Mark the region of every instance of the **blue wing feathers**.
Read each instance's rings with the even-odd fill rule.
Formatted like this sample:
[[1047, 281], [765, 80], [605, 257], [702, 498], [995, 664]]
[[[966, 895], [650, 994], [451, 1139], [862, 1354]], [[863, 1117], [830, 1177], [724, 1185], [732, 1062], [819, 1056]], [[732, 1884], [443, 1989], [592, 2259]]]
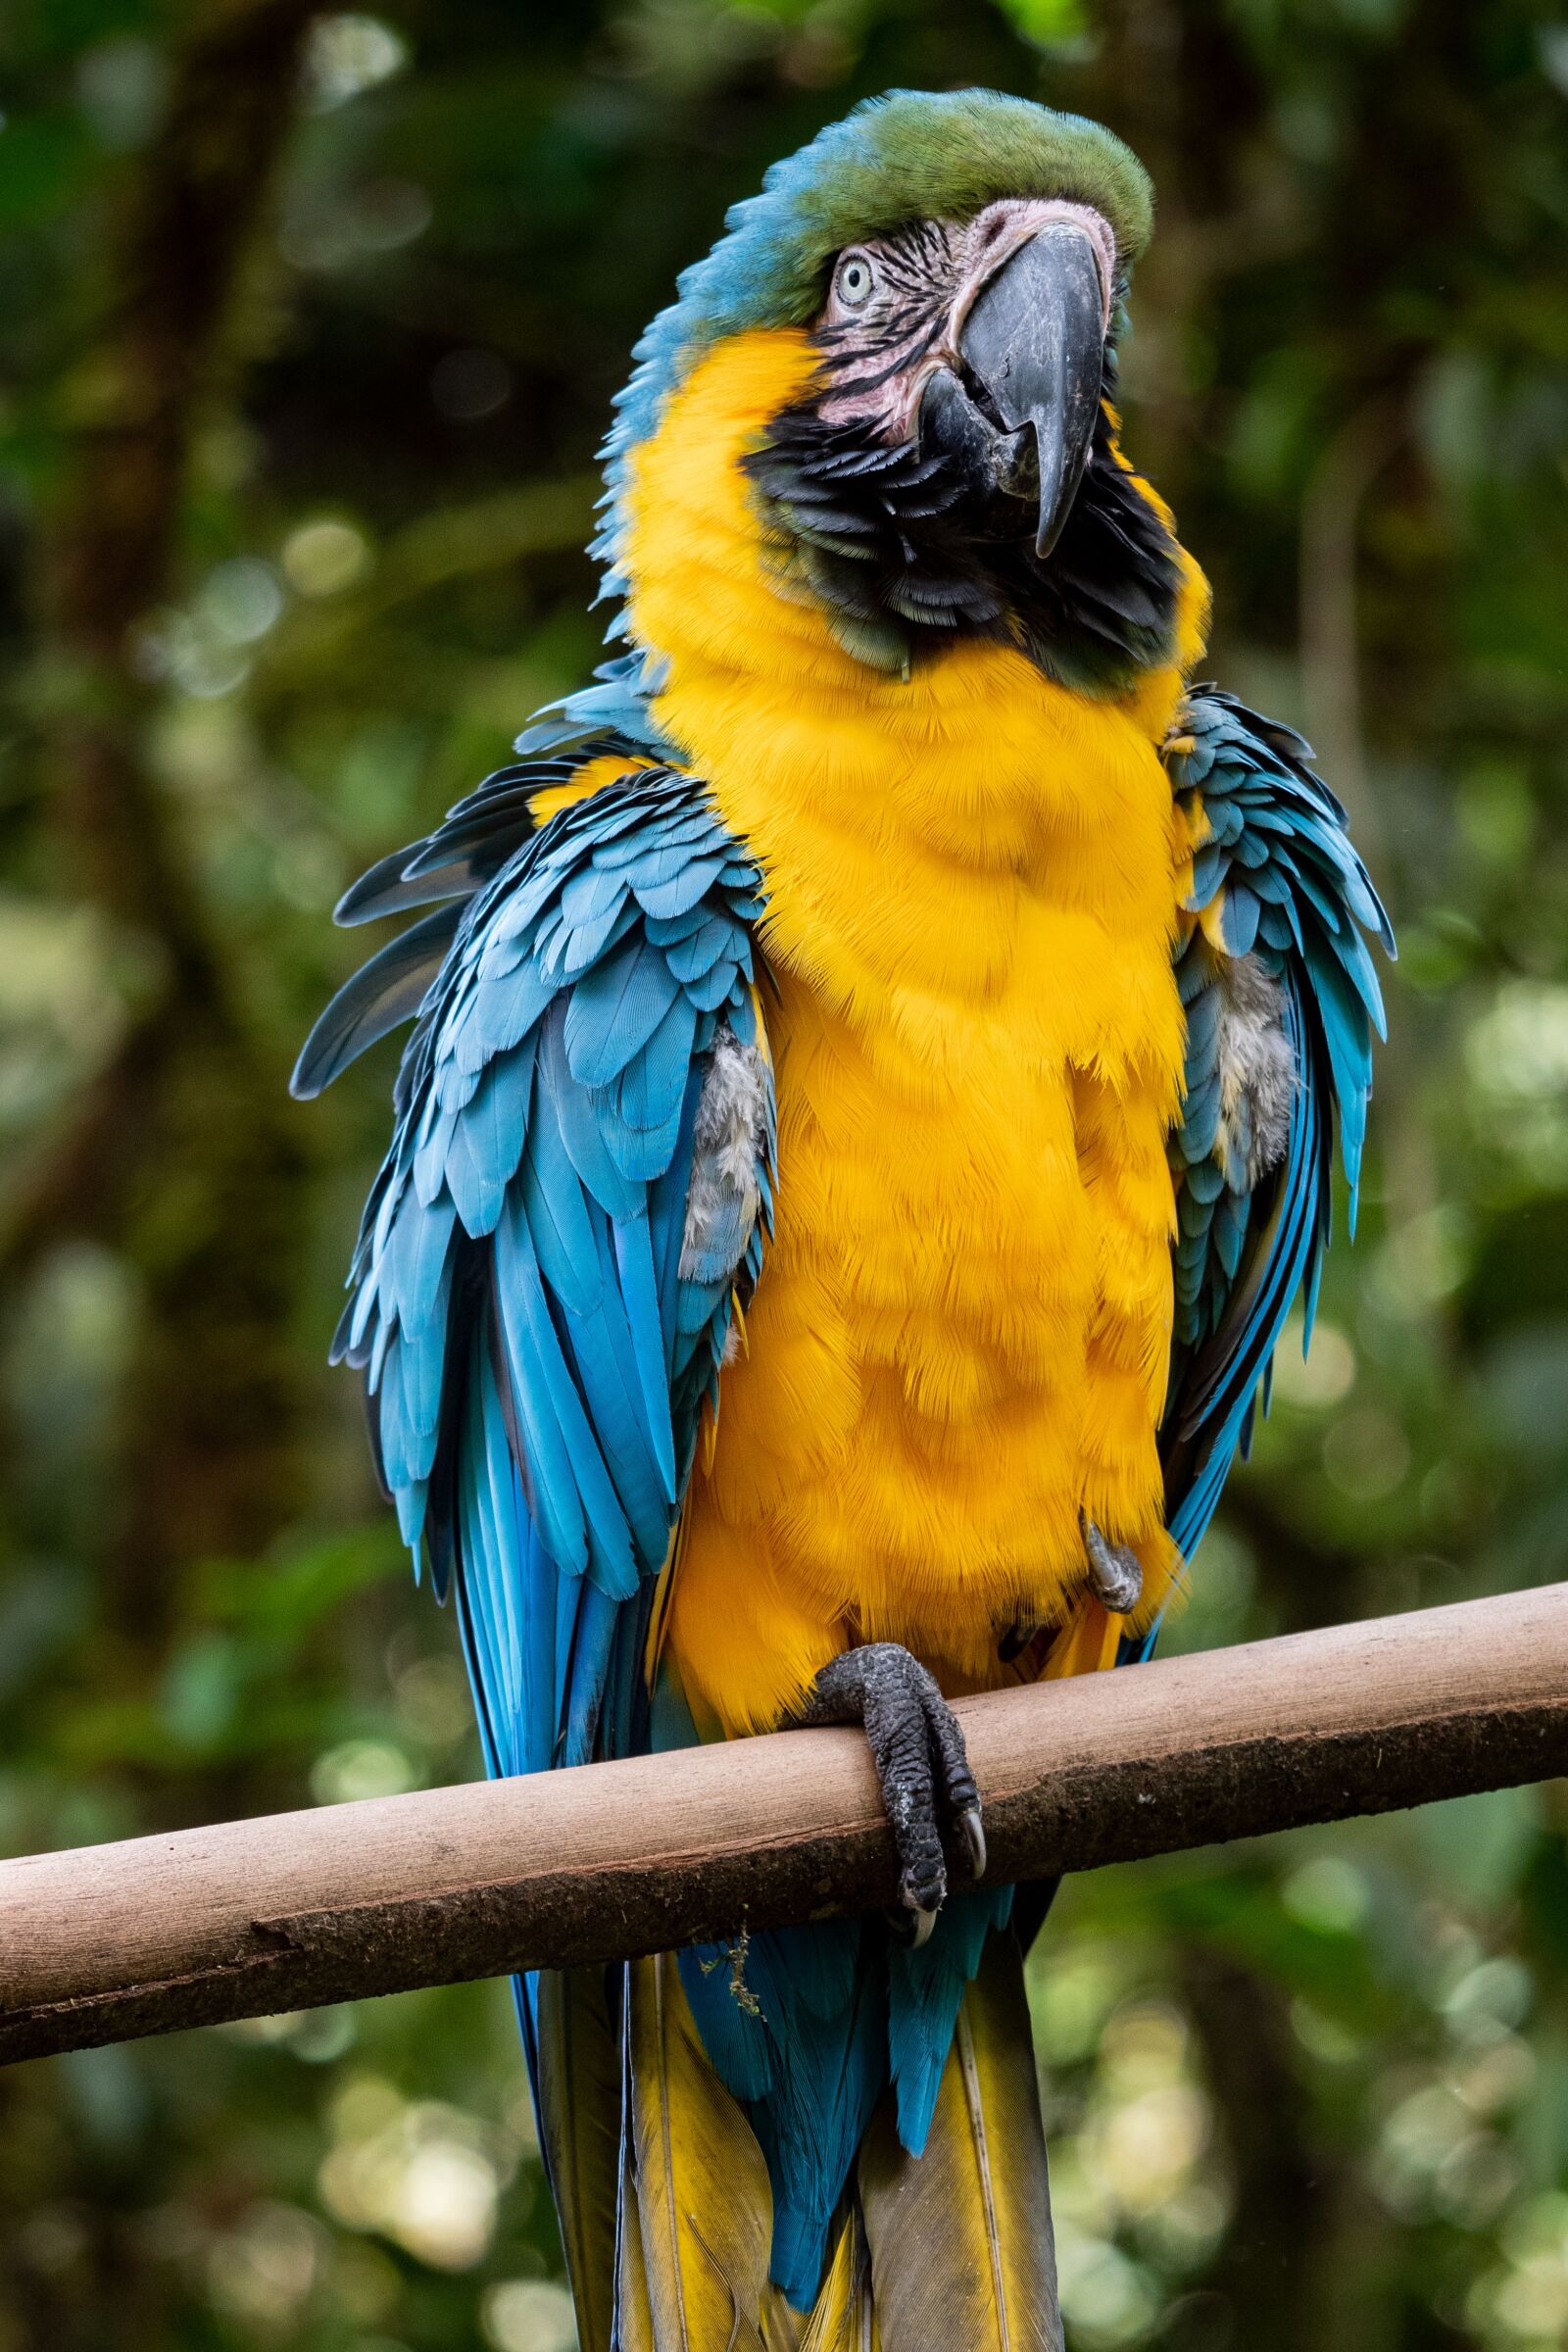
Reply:
[[[702, 1061], [724, 1018], [752, 1035], [750, 926], [760, 881], [691, 778], [648, 760], [658, 739], [624, 708], [628, 733], [592, 724], [604, 700], [541, 724], [543, 753], [500, 770], [424, 842], [380, 862], [341, 903], [343, 919], [357, 923], [444, 893], [454, 897], [368, 964], [328, 1007], [300, 1060], [299, 1091], [322, 1085], [400, 1018], [420, 1015], [398, 1077], [398, 1130], [360, 1234], [338, 1351], [367, 1369], [378, 1459], [410, 1539], [457, 1576], [488, 1757], [497, 1769], [539, 1768], [632, 1725], [645, 1598], [664, 1563], [701, 1398], [717, 1375], [735, 1281], [748, 1289], [760, 1259], [746, 1249], [718, 1288], [686, 1284], [678, 1272]], [[626, 775], [536, 827], [533, 796], [618, 753]], [[695, 1393], [671, 1396], [693, 1288], [707, 1358]]]
[[[1172, 1148], [1179, 1237], [1174, 1254], [1176, 1315], [1170, 1385], [1162, 1431], [1168, 1525], [1181, 1552], [1190, 1557], [1211, 1517], [1235, 1452], [1245, 1450], [1259, 1391], [1265, 1403], [1273, 1351], [1295, 1297], [1304, 1291], [1309, 1329], [1331, 1227], [1331, 1162], [1336, 1133], [1353, 1226], [1371, 1083], [1371, 1036], [1383, 1033], [1382, 993], [1364, 933], [1395, 954], [1388, 918], [1347, 830], [1344, 808], [1310, 767], [1311, 753], [1300, 737], [1210, 687], [1195, 688], [1166, 756], [1174, 789], [1199, 840], [1186, 910], [1199, 920], [1179, 947], [1178, 982], [1188, 1020], [1186, 1094]], [[1295, 1075], [1282, 1160], [1254, 1174], [1254, 1130], [1246, 1094], [1228, 1103], [1218, 1056], [1229, 962], [1250, 955], [1276, 987]]]
[[552, 1117], [536, 1108], [531, 1128], [532, 1147], [519, 1168], [519, 1181], [508, 1202], [509, 1218], [524, 1221], [535, 1255], [555, 1297], [568, 1314], [580, 1318], [593, 1315], [603, 1296], [603, 1275], [598, 1256], [594, 1214]]
[[302, 1050], [292, 1080], [293, 1093], [304, 1100], [318, 1094], [366, 1050], [415, 1015], [439, 972], [460, 919], [460, 909], [445, 906], [411, 928], [364, 965], [324, 1009]]
[[676, 1144], [687, 1082], [695, 1052], [700, 1008], [685, 990], [673, 1002], [654, 1033], [621, 1073], [611, 1094], [616, 1115], [612, 1152], [621, 1174], [632, 1181], [653, 1182], [664, 1171]]
[[654, 1446], [655, 1456], [673, 1502], [675, 1490], [675, 1449], [669, 1403], [669, 1381], [673, 1362], [674, 1331], [662, 1317], [650, 1228], [646, 1215], [615, 1223], [612, 1244], [646, 1421]]
[[553, 1004], [542, 1028], [539, 1050], [540, 1078], [563, 1147], [588, 1193], [609, 1217], [621, 1222], [639, 1214], [643, 1197], [641, 1188], [621, 1173], [610, 1152], [596, 1108], [586, 1092], [572, 1080], [567, 1064], [564, 1036], [564, 1010], [559, 1001]]
[[[669, 968], [665, 954], [635, 935], [614, 954], [585, 974], [571, 994], [565, 1012], [564, 1039], [569, 1073], [578, 1084], [590, 1090], [607, 1087], [653, 1036], [679, 993], [680, 985]], [[613, 1153], [612, 1138], [605, 1137]]]

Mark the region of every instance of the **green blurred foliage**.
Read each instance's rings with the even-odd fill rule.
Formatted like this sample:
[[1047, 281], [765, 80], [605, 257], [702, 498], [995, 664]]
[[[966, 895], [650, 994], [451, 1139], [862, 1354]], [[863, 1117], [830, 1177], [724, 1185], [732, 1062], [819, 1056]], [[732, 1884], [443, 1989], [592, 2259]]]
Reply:
[[[385, 1128], [390, 1048], [309, 1111], [281, 1095], [292, 1047], [358, 951], [326, 922], [342, 885], [485, 773], [534, 703], [581, 678], [597, 652], [587, 538], [595, 448], [636, 333], [764, 165], [871, 89], [985, 79], [1104, 117], [1153, 168], [1161, 208], [1125, 362], [1130, 435], [1216, 583], [1215, 670], [1315, 736], [1401, 927], [1359, 1248], [1335, 1252], [1313, 1355], [1282, 1359], [1274, 1414], [1200, 1558], [1175, 1645], [1205, 1645], [1561, 1576], [1568, 1551], [1568, 23], [1547, 0], [467, 0], [311, 20], [266, 122], [245, 115], [247, 22], [287, 16], [286, 0], [18, 0], [0, 23], [0, 1837], [13, 1852], [457, 1778], [476, 1768], [450, 1623], [414, 1592], [369, 1476], [352, 1385], [322, 1368], [351, 1229]], [[1549, 1788], [1102, 1875], [1066, 1888], [1034, 1966], [1074, 2352], [1164, 2347], [1543, 2352], [1568, 2338], [1568, 1814]], [[0, 2348], [553, 2352], [571, 2336], [505, 1987], [480, 1985], [81, 2056], [0, 2078]], [[172, 424], [124, 333], [200, 276], [188, 210], [125, 263], [145, 191], [187, 161], [266, 202], [239, 225]], [[194, 56], [237, 22], [239, 63], [184, 117]], [[140, 465], [163, 489], [139, 519], [104, 510]]]

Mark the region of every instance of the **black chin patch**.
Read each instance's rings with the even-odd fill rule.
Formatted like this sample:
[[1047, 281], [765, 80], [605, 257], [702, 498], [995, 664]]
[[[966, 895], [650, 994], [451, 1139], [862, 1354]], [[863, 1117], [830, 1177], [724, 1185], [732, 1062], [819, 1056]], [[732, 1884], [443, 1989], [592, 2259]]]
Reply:
[[[1081, 487], [1055, 546], [1044, 561], [1034, 554], [1034, 512], [1018, 498], [976, 500], [946, 457], [877, 440], [866, 422], [829, 424], [806, 402], [774, 417], [765, 443], [742, 462], [760, 496], [785, 586], [802, 588], [820, 603], [840, 642], [859, 660], [901, 673], [962, 636], [1011, 644], [1063, 686], [1102, 695], [1124, 691], [1145, 671], [1173, 658], [1181, 575], [1174, 540], [1115, 459], [1109, 416], [1102, 408]], [[1115, 399], [1114, 358], [1106, 353], [1105, 401]]]

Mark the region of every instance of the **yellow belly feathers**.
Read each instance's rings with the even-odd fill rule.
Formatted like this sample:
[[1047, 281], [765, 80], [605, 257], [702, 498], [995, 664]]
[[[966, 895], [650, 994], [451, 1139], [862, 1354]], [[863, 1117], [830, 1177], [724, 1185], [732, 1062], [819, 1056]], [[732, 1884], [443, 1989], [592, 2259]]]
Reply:
[[[784, 597], [737, 461], [809, 374], [810, 346], [797, 333], [755, 333], [721, 346], [697, 368], [635, 464], [628, 555], [635, 635], [670, 662], [655, 714], [763, 868], [769, 904], [763, 937], [779, 996], [761, 1001], [778, 1086], [779, 1170], [776, 1230], [739, 1351], [724, 1371], [715, 1443], [699, 1453], [674, 1569], [665, 1639], [701, 1727], [732, 1734], [777, 1722], [847, 1640], [898, 1640], [924, 1658], [951, 1691], [1001, 1680], [1000, 1633], [1085, 1619], [1080, 1506], [1144, 1561], [1147, 1615], [1172, 1572], [1154, 1441], [1170, 1343], [1172, 1197], [1165, 1144], [1179, 1090], [1184, 1024], [1170, 966], [1184, 845], [1158, 752], [1201, 630], [1202, 581], [1189, 568], [1181, 662], [1116, 702], [1064, 692], [1012, 650], [964, 641], [904, 679], [876, 674], [838, 648], [815, 605]], [[1102, 1612], [1089, 1664], [1111, 1647]]]

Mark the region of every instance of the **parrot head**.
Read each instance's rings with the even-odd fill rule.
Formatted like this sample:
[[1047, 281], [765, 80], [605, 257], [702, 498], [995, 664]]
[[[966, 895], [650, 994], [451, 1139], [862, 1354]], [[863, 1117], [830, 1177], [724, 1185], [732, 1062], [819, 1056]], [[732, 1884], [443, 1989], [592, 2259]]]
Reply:
[[759, 420], [741, 462], [782, 591], [815, 600], [839, 643], [872, 667], [903, 672], [966, 635], [1011, 642], [1061, 683], [1089, 692], [1119, 693], [1146, 667], [1171, 660], [1185, 569], [1163, 507], [1121, 457], [1115, 409], [1116, 349], [1131, 269], [1149, 238], [1152, 208], [1147, 175], [1129, 150], [1102, 126], [994, 91], [896, 92], [863, 105], [766, 174], [761, 194], [734, 206], [718, 245], [679, 280], [679, 298], [648, 330], [610, 443], [609, 590], [625, 592], [624, 510], [639, 459], [684, 383], [717, 352], [745, 337], [804, 338], [809, 362], [778, 408]]
[[1019, 537], [1018, 500], [1030, 507], [1037, 556], [1048, 557], [1057, 540], [1083, 475], [1099, 407], [1116, 274], [1115, 232], [1094, 208], [1062, 199], [1001, 198], [968, 221], [923, 220], [889, 235], [854, 243], [838, 257], [814, 333], [823, 357], [815, 416], [881, 444], [916, 447], [938, 472], [945, 466], [1000, 537]]

